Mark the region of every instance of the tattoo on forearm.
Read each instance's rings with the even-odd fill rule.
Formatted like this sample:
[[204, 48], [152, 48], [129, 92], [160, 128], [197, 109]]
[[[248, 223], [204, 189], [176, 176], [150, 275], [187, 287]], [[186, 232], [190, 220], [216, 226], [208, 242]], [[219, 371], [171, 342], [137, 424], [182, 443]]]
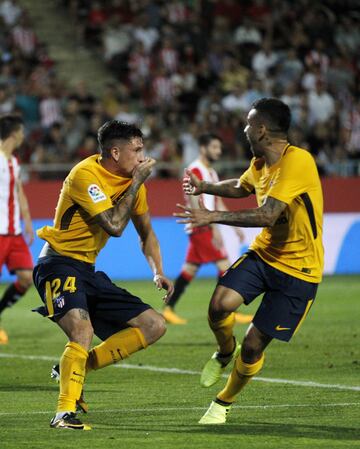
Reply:
[[214, 215], [215, 220], [213, 222], [245, 227], [256, 227], [273, 226], [281, 213], [288, 206], [284, 203], [271, 197], [268, 197], [264, 205], [258, 208], [231, 212], [215, 212]]
[[129, 220], [140, 185], [133, 183], [127, 190], [125, 194], [121, 200], [112, 208], [105, 211], [98, 216], [99, 223], [110, 235], [117, 236], [121, 235]]
[[239, 198], [243, 197], [248, 196], [249, 193], [239, 186], [237, 179], [228, 180], [216, 183], [215, 184], [211, 183], [204, 182], [203, 187], [204, 192], [209, 194], [216, 195], [223, 197], [232, 198]]

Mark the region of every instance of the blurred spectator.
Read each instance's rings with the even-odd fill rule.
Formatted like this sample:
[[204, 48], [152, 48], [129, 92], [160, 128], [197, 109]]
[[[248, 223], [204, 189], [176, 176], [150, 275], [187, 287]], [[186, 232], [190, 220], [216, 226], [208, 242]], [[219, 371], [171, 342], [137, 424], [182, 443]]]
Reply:
[[245, 90], [242, 83], [237, 83], [232, 91], [230, 91], [227, 95], [222, 98], [221, 103], [222, 107], [227, 111], [232, 112], [236, 112], [245, 113], [248, 109], [248, 103], [245, 97]]
[[[345, 147], [347, 152], [347, 157], [350, 159], [360, 159], [360, 99], [357, 100], [344, 115], [342, 122]], [[352, 173], [355, 174], [360, 175], [360, 173]]]
[[32, 29], [30, 25], [30, 21], [27, 15], [23, 13], [18, 24], [13, 28], [12, 33], [12, 38], [15, 45], [21, 52], [25, 57], [29, 58], [33, 57], [35, 52], [37, 43], [37, 39], [36, 35]]
[[0, 15], [5, 24], [10, 27], [14, 26], [14, 25], [18, 20], [23, 12], [23, 10], [16, 0], [3, 0], [0, 4]]
[[62, 115], [60, 99], [57, 96], [54, 88], [50, 87], [44, 87], [43, 94], [39, 104], [40, 119], [41, 125], [45, 130], [49, 128], [56, 123], [58, 127], [63, 118]]
[[256, 74], [259, 79], [265, 79], [268, 73], [269, 69], [270, 69], [276, 65], [278, 58], [277, 54], [273, 51], [271, 43], [269, 40], [265, 40], [262, 46], [254, 55], [252, 59], [252, 68]]
[[89, 135], [86, 135], [78, 149], [77, 154], [78, 159], [81, 160], [94, 154], [97, 153], [97, 144], [98, 146], [97, 139], [91, 134], [87, 134]]
[[10, 89], [5, 86], [7, 85], [0, 85], [0, 114], [7, 114], [12, 112], [14, 108], [15, 102], [14, 96], [12, 94]]
[[16, 108], [20, 110], [25, 124], [28, 131], [34, 129], [38, 124], [40, 119], [39, 108], [39, 98], [34, 92], [31, 87], [31, 82], [25, 82], [19, 86], [15, 99], [15, 104]]
[[320, 79], [318, 79], [316, 85], [316, 89], [309, 92], [308, 97], [308, 108], [309, 114], [308, 119], [310, 126], [315, 125], [319, 123], [325, 123], [330, 120], [335, 111], [335, 103], [334, 99], [330, 93], [326, 91], [325, 83]]
[[256, 47], [261, 47], [262, 43], [262, 35], [260, 31], [255, 27], [249, 19], [245, 18], [242, 24], [237, 27], [234, 34], [234, 40], [237, 45], [242, 46], [250, 45]]
[[143, 48], [146, 53], [150, 53], [159, 39], [159, 33], [157, 29], [150, 24], [149, 16], [143, 14], [136, 18], [133, 31], [133, 34], [135, 41], [140, 42], [143, 46]]
[[79, 113], [86, 119], [91, 118], [96, 100], [95, 96], [90, 92], [86, 82], [83, 80], [76, 83], [75, 90], [71, 93], [69, 98], [77, 101], [79, 106]]

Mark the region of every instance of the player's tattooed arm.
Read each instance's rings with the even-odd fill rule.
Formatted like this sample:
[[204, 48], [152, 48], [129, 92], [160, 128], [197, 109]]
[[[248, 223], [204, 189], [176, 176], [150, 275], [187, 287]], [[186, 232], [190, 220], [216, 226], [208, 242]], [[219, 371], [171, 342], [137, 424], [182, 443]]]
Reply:
[[200, 179], [190, 170], [186, 170], [185, 175], [183, 179], [183, 190], [185, 194], [190, 195], [199, 195], [203, 193], [214, 195], [222, 197], [235, 198], [241, 198], [249, 196], [251, 192], [245, 189], [240, 183], [238, 179], [233, 179], [222, 181], [215, 183], [210, 183]]
[[136, 196], [140, 187], [141, 183], [132, 183], [128, 189], [126, 193], [119, 203], [118, 203], [113, 207], [99, 214], [95, 218], [96, 222], [110, 235], [115, 237], [119, 237], [122, 233], [129, 221], [133, 207], [135, 202]]
[[210, 194], [222, 197], [231, 198], [243, 198], [249, 196], [250, 192], [245, 189], [245, 188], [241, 186], [238, 179], [230, 179], [232, 180], [227, 180], [216, 183], [210, 183], [203, 181], [203, 185], [202, 188], [204, 193]]
[[99, 214], [95, 218], [96, 222], [111, 236], [119, 237], [122, 233], [129, 221], [135, 202], [137, 194], [141, 186], [150, 175], [152, 173], [152, 169], [156, 162], [153, 158], [146, 158], [133, 170], [132, 183], [120, 201], [113, 207]]
[[274, 225], [282, 212], [287, 208], [287, 204], [269, 196], [266, 201], [261, 207], [254, 209], [249, 209], [237, 211], [210, 211], [204, 208], [196, 209], [178, 205], [184, 212], [173, 214], [182, 219], [177, 222], [189, 224], [191, 228], [208, 225], [212, 223], [226, 224], [226, 225], [246, 227], [270, 227]]

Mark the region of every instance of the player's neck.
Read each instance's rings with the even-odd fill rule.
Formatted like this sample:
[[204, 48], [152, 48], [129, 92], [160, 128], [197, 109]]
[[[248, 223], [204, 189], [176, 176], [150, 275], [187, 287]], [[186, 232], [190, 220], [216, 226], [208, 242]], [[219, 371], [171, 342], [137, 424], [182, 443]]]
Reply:
[[200, 155], [199, 158], [199, 159], [203, 165], [204, 165], [208, 168], [212, 167], [210, 162], [204, 155]]
[[281, 158], [285, 149], [289, 144], [285, 138], [284, 140], [273, 142], [267, 147], [265, 152], [264, 153], [264, 158], [267, 166], [269, 167], [277, 163]]
[[15, 149], [15, 148], [12, 141], [8, 139], [1, 141], [0, 142], [0, 151], [4, 154], [7, 159], [10, 159]]

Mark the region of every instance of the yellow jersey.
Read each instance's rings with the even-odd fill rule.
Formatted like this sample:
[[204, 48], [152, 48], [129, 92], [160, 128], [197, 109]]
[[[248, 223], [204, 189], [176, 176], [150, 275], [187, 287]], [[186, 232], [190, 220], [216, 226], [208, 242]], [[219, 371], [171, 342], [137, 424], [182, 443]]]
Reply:
[[[132, 182], [132, 178], [125, 178], [112, 174], [100, 164], [101, 155], [97, 154], [89, 157], [77, 164], [70, 172], [63, 184], [56, 209], [53, 226], [45, 226], [37, 230], [37, 235], [48, 242], [53, 249], [59, 254], [89, 263], [95, 263], [96, 257], [107, 242], [109, 235], [102, 227], [95, 223], [94, 217], [100, 213], [111, 208], [120, 201]], [[132, 214], [141, 215], [148, 211], [148, 207], [145, 186], [142, 184], [137, 194]]]
[[253, 158], [249, 168], [240, 178], [240, 185], [250, 192], [255, 192], [259, 208], [269, 196], [287, 204], [287, 208], [283, 211], [274, 226], [263, 228], [262, 232], [256, 237], [250, 246], [265, 262], [279, 270], [300, 279], [310, 282], [317, 283], [321, 281], [324, 261], [324, 253], [322, 241], [323, 201], [322, 190], [320, 180], [315, 162], [311, 154], [305, 150], [288, 144], [284, 150], [278, 162], [268, 168], [262, 159]]

